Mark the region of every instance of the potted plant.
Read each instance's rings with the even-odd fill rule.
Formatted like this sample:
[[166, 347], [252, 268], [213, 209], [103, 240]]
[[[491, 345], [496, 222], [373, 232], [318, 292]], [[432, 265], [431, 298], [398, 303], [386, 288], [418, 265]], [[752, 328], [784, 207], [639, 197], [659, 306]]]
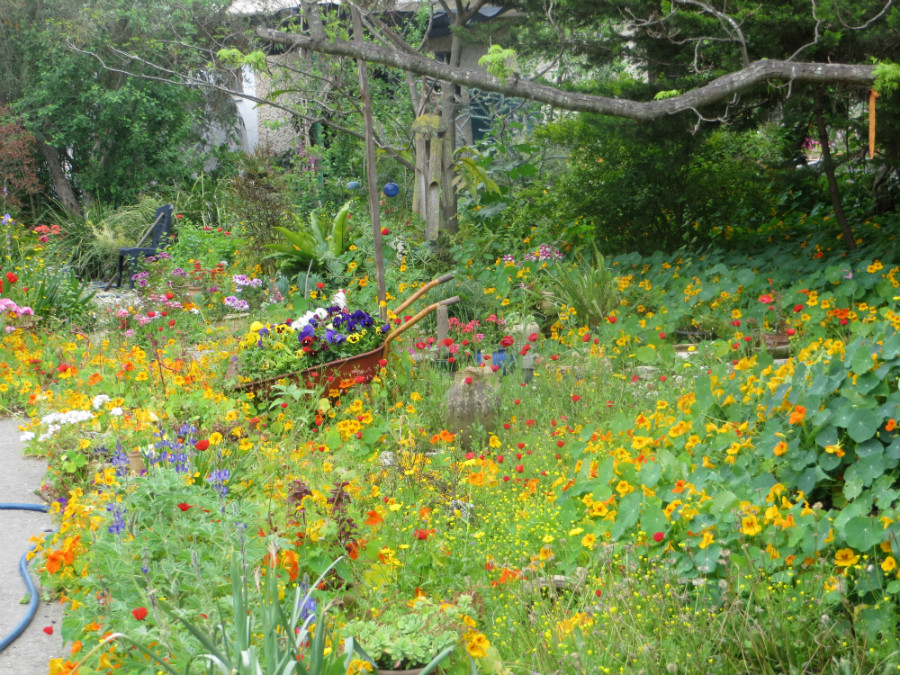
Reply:
[[346, 306], [346, 298], [343, 292], [339, 292], [328, 307], [315, 307], [296, 319], [275, 323], [253, 322], [242, 339], [238, 362], [241, 375], [254, 380], [281, 376], [371, 352], [381, 345], [390, 327], [386, 324], [380, 325], [375, 317], [362, 310], [350, 311]]
[[463, 594], [453, 603], [436, 603], [421, 595], [406, 603], [390, 605], [380, 611], [370, 610], [365, 618], [348, 622], [340, 631], [345, 640], [352, 637], [383, 675], [398, 673], [415, 674], [449, 655], [471, 630], [469, 626], [475, 624], [470, 615], [475, 613], [471, 595]]

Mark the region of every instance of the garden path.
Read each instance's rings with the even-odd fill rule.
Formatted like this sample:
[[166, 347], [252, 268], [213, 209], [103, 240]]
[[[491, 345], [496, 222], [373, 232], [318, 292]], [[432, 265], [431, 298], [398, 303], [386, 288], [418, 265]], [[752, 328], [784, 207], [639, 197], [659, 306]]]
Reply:
[[[9, 634], [24, 617], [28, 606], [20, 603], [27, 592], [18, 570], [20, 558], [29, 548], [29, 537], [52, 529], [51, 519], [48, 514], [38, 512], [3, 510], [0, 514], [0, 605], [0, 639]], [[57, 602], [40, 602], [34, 619], [24, 633], [0, 655], [0, 675], [47, 675], [49, 659], [63, 655], [61, 636], [62, 605]], [[23, 455], [23, 445], [19, 439], [18, 420], [14, 418], [0, 419], [0, 503], [42, 503], [34, 492], [40, 485], [47, 468], [46, 462]], [[53, 635], [45, 634], [44, 627], [53, 626]]]

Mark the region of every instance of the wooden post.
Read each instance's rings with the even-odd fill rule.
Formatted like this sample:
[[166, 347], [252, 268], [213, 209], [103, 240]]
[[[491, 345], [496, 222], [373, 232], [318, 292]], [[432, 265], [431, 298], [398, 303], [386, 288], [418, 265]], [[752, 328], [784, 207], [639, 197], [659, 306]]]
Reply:
[[447, 305], [439, 305], [436, 311], [438, 349], [438, 359], [445, 359], [449, 354], [449, 349], [442, 344], [442, 341], [448, 337], [449, 331], [449, 314]]
[[[379, 196], [377, 181], [374, 135], [374, 126], [365, 59], [359, 58], [357, 63], [365, 126], [366, 168], [368, 181], [369, 207], [373, 231], [373, 247], [376, 269], [380, 321], [387, 321], [386, 287], [380, 215]], [[353, 40], [363, 42], [363, 35], [361, 18], [358, 8], [353, 4], [351, 11], [353, 26]]]

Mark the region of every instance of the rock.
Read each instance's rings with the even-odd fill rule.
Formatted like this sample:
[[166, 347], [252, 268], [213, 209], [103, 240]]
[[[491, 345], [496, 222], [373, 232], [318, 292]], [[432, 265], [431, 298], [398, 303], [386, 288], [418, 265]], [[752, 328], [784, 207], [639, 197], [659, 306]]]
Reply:
[[444, 399], [444, 419], [447, 430], [455, 433], [462, 449], [470, 450], [477, 440], [473, 428], [480, 428], [485, 432], [494, 431], [499, 405], [499, 400], [486, 384], [485, 369], [471, 366], [456, 372], [454, 384], [448, 389]]

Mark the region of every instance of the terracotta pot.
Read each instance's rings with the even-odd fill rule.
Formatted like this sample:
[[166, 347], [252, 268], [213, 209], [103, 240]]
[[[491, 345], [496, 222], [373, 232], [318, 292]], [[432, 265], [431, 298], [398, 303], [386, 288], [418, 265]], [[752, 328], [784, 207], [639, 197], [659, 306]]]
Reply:
[[790, 350], [790, 338], [787, 334], [781, 333], [763, 333], [763, 340], [765, 349], [770, 355], [776, 358], [785, 358], [789, 356]]
[[709, 340], [714, 340], [717, 336], [713, 331], [698, 329], [693, 329], [689, 330], [675, 330], [675, 335], [686, 342], [693, 343]]
[[411, 669], [397, 670], [381, 669], [380, 667], [377, 671], [378, 675], [417, 675], [423, 671], [425, 667]]

